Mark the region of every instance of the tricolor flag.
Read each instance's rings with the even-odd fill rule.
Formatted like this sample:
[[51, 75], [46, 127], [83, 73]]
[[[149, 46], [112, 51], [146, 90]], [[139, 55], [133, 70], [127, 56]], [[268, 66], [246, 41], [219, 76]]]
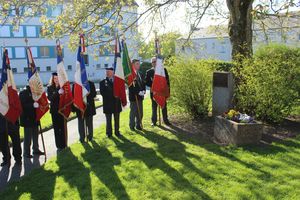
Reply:
[[132, 84], [136, 77], [136, 73], [134, 69], [133, 68], [131, 61], [129, 57], [127, 46], [127, 45], [125, 41], [126, 40], [122, 40], [122, 51], [123, 49], [122, 58], [122, 62], [124, 73], [125, 81], [129, 87]]
[[75, 76], [74, 93], [74, 103], [73, 101], [74, 106], [78, 108], [81, 112], [83, 117], [86, 108], [87, 98], [85, 98], [89, 95], [90, 89], [87, 77], [84, 59], [85, 47], [84, 40], [84, 36], [80, 34], [80, 39], [78, 51], [77, 55], [76, 68]]
[[69, 116], [71, 111], [71, 106], [73, 102], [73, 97], [70, 85], [66, 71], [64, 67], [64, 65], [62, 51], [60, 44], [57, 44], [57, 69], [58, 79], [60, 87], [64, 91], [63, 94], [60, 95], [59, 108], [59, 110], [58, 108], [59, 113], [63, 115], [65, 119], [68, 119]]
[[38, 72], [35, 64], [34, 61], [30, 47], [26, 47], [26, 53], [28, 68], [28, 78], [29, 84], [31, 91], [33, 100], [39, 104], [39, 106], [36, 110], [36, 121], [39, 121], [43, 116], [49, 109], [49, 105], [47, 97], [44, 88], [43, 83]]
[[127, 104], [126, 94], [125, 87], [125, 81], [124, 70], [122, 65], [121, 52], [121, 47], [119, 39], [117, 34], [115, 41], [115, 61], [114, 65], [115, 70], [114, 81], [114, 96], [118, 98], [120, 98], [121, 101], [123, 106], [126, 106]]
[[21, 103], [19, 99], [18, 94], [14, 80], [12, 71], [10, 67], [10, 61], [8, 55], [8, 51], [4, 48], [3, 58], [2, 71], [0, 85], [0, 113], [9, 121], [13, 123], [15, 123], [21, 114], [22, 110], [22, 108]]
[[165, 108], [164, 107], [166, 103], [166, 99], [170, 96], [169, 88], [167, 82], [165, 71], [163, 64], [163, 59], [159, 56], [160, 52], [160, 48], [158, 39], [156, 39], [155, 42], [156, 51], [157, 55], [157, 59], [156, 63], [155, 72], [151, 89], [153, 93], [153, 97], [155, 101], [159, 104], [161, 108]]

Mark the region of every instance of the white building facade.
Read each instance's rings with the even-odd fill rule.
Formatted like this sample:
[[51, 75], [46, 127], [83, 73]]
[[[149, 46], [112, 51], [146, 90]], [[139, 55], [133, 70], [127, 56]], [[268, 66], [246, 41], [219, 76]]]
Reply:
[[[41, 32], [42, 25], [38, 17], [32, 17], [26, 20], [19, 27], [18, 31], [14, 31], [12, 24], [3, 24], [0, 28], [0, 46], [8, 49], [11, 65], [13, 71], [16, 84], [18, 87], [22, 87], [27, 84], [28, 70], [25, 49], [25, 38], [27, 38], [29, 42], [28, 43], [31, 48], [35, 63], [44, 84], [47, 85], [51, 77], [52, 72], [55, 72], [57, 67], [56, 42], [55, 40], [50, 40], [42, 37]], [[88, 78], [92, 81], [97, 82], [105, 78], [105, 68], [114, 64], [114, 41], [109, 45], [95, 45], [87, 48], [87, 54], [85, 57], [85, 61]], [[70, 37], [59, 38], [63, 47], [64, 64], [70, 81], [73, 82], [76, 67], [76, 56], [77, 52], [71, 51], [67, 46]], [[134, 34], [138, 33], [135, 31], [128, 31], [126, 34], [126, 41], [129, 49], [130, 57], [135, 58], [139, 56], [135, 48]], [[124, 15], [124, 20], [128, 19], [133, 20], [137, 20], [137, 5], [130, 8], [130, 12], [126, 12]], [[47, 13], [47, 17], [57, 17], [61, 12], [64, 6], [51, 7]], [[110, 27], [104, 27], [105, 30], [110, 30]], [[109, 33], [109, 35], [113, 35], [115, 33]], [[137, 30], [137, 27], [132, 27], [136, 30]], [[98, 51], [97, 55], [93, 54]]]
[[[228, 34], [227, 28], [224, 25], [223, 27], [213, 28], [211, 27], [203, 29], [195, 33], [195, 35], [187, 42], [185, 38], [178, 39], [176, 43], [176, 55], [186, 56], [193, 57], [197, 59], [216, 59], [226, 61], [231, 61], [232, 57], [231, 56], [232, 48]], [[289, 17], [278, 19], [269, 18], [264, 20], [254, 21], [253, 26], [253, 48], [254, 52], [262, 45], [273, 43], [285, 44], [289, 46], [300, 47], [300, 12], [295, 13], [291, 13]]]

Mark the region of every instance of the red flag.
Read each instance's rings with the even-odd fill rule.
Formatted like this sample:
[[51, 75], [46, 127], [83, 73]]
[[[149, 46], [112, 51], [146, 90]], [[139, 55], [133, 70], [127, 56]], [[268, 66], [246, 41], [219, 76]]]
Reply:
[[118, 36], [116, 36], [115, 53], [115, 65], [114, 84], [114, 96], [120, 98], [123, 106], [126, 106], [127, 104], [126, 92], [125, 87], [125, 81], [124, 70], [122, 65], [121, 52], [120, 42]]
[[167, 82], [165, 71], [163, 64], [163, 60], [158, 56], [157, 58], [155, 70], [155, 73], [152, 86], [153, 97], [154, 99], [161, 107], [162, 108], [164, 107], [166, 103], [166, 99], [170, 96], [169, 88]]
[[[1, 110], [1, 113], [9, 121], [13, 123], [15, 123], [18, 119], [22, 112], [22, 108], [21, 103], [19, 99], [16, 87], [14, 80], [12, 71], [10, 67], [10, 63], [8, 55], [8, 51], [4, 48], [3, 61], [2, 70], [1, 83], [0, 83], [2, 87], [1, 90], [1, 102], [6, 102], [6, 104], [3, 104], [3, 106]], [[7, 93], [5, 92], [7, 89]], [[3, 93], [3, 98], [2, 96]]]
[[60, 95], [59, 108], [59, 113], [63, 115], [65, 119], [68, 119], [69, 116], [71, 111], [71, 107], [73, 102], [73, 97], [71, 89], [69, 80], [68, 79], [67, 74], [65, 70], [62, 55], [62, 50], [60, 44], [58, 44], [57, 47], [57, 71], [60, 88], [63, 89], [64, 93]]

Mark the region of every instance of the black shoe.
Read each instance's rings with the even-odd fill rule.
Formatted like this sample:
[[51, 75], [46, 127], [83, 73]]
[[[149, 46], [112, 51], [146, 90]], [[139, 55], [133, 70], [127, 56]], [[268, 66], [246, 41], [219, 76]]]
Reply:
[[130, 127], [131, 132], [132, 131], [135, 131], [135, 128], [134, 127]]
[[122, 136], [120, 132], [118, 132], [114, 134], [118, 137], [121, 137]]
[[168, 121], [164, 122], [165, 125], [169, 126], [173, 125]]
[[142, 131], [143, 130], [141, 126], [137, 126], [136, 129]]
[[108, 139], [109, 138], [112, 138], [112, 134], [107, 134]]
[[156, 123], [151, 123], [151, 126], [156, 126]]
[[5, 161], [3, 162], [2, 162], [0, 166], [2, 167], [6, 166], [10, 166], [11, 162], [10, 164], [10, 161]]
[[35, 155], [45, 155], [45, 153], [39, 150], [32, 153]]
[[33, 156], [29, 154], [28, 155], [24, 155], [24, 157], [32, 159], [30, 158], [33, 158]]

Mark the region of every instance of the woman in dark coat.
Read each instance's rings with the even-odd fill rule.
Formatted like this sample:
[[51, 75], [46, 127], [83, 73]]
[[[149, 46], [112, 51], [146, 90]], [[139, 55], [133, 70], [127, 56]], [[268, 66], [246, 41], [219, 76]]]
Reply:
[[50, 84], [47, 89], [48, 98], [50, 102], [50, 112], [51, 114], [54, 131], [55, 137], [55, 141], [57, 149], [60, 150], [64, 149], [66, 147], [65, 128], [64, 117], [58, 112], [59, 108], [59, 104], [60, 94], [63, 94], [64, 90], [60, 88], [57, 73], [52, 73], [52, 77], [50, 83]]

